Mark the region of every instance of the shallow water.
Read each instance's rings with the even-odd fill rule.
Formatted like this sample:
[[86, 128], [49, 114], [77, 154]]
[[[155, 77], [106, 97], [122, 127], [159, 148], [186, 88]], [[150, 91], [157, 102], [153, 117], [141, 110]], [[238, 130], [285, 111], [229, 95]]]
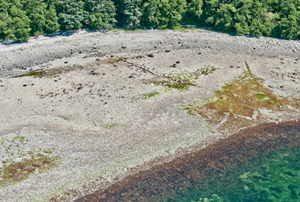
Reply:
[[279, 152], [275, 152], [267, 155], [261, 156], [247, 163], [232, 167], [212, 178], [200, 183], [195, 182], [187, 189], [164, 201], [172, 202], [195, 201], [208, 202], [210, 201], [223, 202], [254, 201], [262, 201], [266, 202], [270, 201], [300, 201], [300, 147], [290, 149], [283, 149]]
[[300, 201], [300, 124], [297, 122], [288, 122], [279, 124], [272, 123], [264, 124], [241, 131], [204, 149], [187, 154], [170, 162], [155, 166], [150, 170], [140, 172], [114, 184], [105, 190], [99, 190], [90, 195], [89, 194], [76, 201], [163, 201], [167, 202], [200, 201], [206, 202], [215, 201], [219, 202], [224, 201], [228, 202], [237, 201]]

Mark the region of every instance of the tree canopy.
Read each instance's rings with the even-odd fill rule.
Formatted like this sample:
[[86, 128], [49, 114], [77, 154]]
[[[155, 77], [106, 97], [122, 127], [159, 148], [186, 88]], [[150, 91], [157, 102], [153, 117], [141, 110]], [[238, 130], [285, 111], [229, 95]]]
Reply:
[[154, 28], [173, 28], [179, 25], [190, 25], [209, 26], [220, 31], [241, 35], [248, 34], [252, 36], [270, 36], [298, 40], [300, 39], [300, 0], [0, 0], [0, 40], [24, 41], [28, 40], [30, 36], [37, 36], [41, 34], [51, 34], [60, 31], [76, 30], [84, 28], [93, 29], [111, 28], [115, 26], [127, 28], [137, 27]]

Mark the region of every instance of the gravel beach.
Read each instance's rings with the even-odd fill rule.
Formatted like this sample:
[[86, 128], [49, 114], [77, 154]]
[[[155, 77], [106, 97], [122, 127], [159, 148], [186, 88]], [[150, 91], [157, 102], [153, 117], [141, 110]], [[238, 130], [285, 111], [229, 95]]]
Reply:
[[[1, 155], [0, 164], [3, 174], [8, 165], [18, 165], [21, 173], [21, 163], [34, 159], [45, 158], [44, 164], [52, 166], [51, 162], [57, 162], [54, 166], [44, 170], [43, 166], [35, 166], [34, 172], [21, 175], [25, 178], [19, 181], [17, 176], [11, 182], [0, 187], [0, 201], [72, 201], [100, 189], [105, 189], [110, 185], [142, 170], [149, 170], [152, 166], [168, 162], [187, 153], [197, 151], [240, 130], [231, 131], [219, 130], [226, 121], [221, 122], [218, 127], [210, 123], [204, 117], [190, 115], [183, 110], [182, 106], [195, 100], [203, 100], [213, 97], [216, 90], [220, 90], [226, 84], [237, 78], [250, 67], [252, 73], [263, 80], [262, 85], [276, 95], [296, 100], [300, 99], [300, 42], [268, 38], [257, 38], [242, 36], [233, 36], [199, 29], [192, 31], [168, 31], [148, 30], [137, 32], [128, 32], [122, 31], [102, 33], [98, 32], [89, 33], [82, 31], [69, 36], [39, 37], [22, 44], [0, 45], [0, 131]], [[169, 79], [171, 74], [203, 70], [209, 67], [215, 67], [212, 73], [200, 75], [186, 91], [180, 91], [176, 89], [169, 89], [157, 84]], [[261, 119], [253, 118], [253, 125], [300, 120], [300, 110], [290, 105], [279, 112], [260, 109]], [[32, 76], [19, 76], [31, 73]]]

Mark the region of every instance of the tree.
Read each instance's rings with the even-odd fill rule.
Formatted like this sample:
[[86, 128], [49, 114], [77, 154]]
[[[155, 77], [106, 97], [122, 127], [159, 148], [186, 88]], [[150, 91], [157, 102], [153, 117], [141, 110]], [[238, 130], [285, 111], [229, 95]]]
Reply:
[[248, 25], [251, 20], [252, 16], [251, 15], [251, 8], [253, 1], [254, 0], [241, 0], [236, 2], [236, 7], [237, 11], [234, 17], [235, 25], [234, 23], [235, 33], [238, 35], [244, 35], [249, 33], [249, 29]]
[[11, 24], [11, 19], [9, 15], [9, 4], [5, 1], [1, 1], [0, 4], [0, 39], [6, 39], [7, 37], [12, 35], [14, 33], [10, 32], [12, 31], [8, 26], [10, 22]]
[[235, 7], [231, 4], [224, 4], [217, 10], [216, 15], [217, 13], [217, 18], [215, 24], [219, 30], [223, 30], [226, 32], [233, 32], [234, 30], [234, 24], [235, 26], [234, 20], [234, 16], [237, 11]]
[[251, 7], [251, 18], [248, 22], [249, 26], [249, 31], [251, 36], [260, 35], [258, 36], [266, 35], [266, 36], [270, 35], [273, 28], [271, 23], [272, 19], [267, 15], [267, 10], [262, 3], [258, 0], [254, 0]]
[[280, 36], [280, 37], [288, 39], [298, 39], [300, 35], [300, 24], [299, 26], [300, 18], [300, 11], [298, 11], [293, 3], [287, 1], [282, 4], [282, 8], [280, 13], [279, 14], [275, 29], [274, 30], [274, 35]]
[[85, 10], [88, 14], [88, 18], [86, 22], [86, 26], [92, 29], [106, 28], [110, 28], [114, 26], [116, 22], [116, 9], [113, 1], [109, 0], [86, 0], [85, 5]]
[[141, 22], [142, 12], [142, 7], [141, 9], [142, 4], [142, 0], [114, 0], [117, 10], [117, 18], [119, 26], [124, 27], [130, 27], [139, 26]]
[[200, 18], [203, 12], [202, 5], [203, 7], [203, 0], [192, 0], [187, 4], [187, 8], [186, 11], [182, 20], [184, 24], [200, 24], [201, 22]]
[[219, 0], [205, 0], [203, 3], [203, 9], [202, 22], [211, 26], [214, 26], [216, 21], [216, 14], [217, 10], [219, 7]]
[[22, 5], [20, 1], [18, 0], [11, 0], [9, 1], [1, 1], [0, 6], [0, 35], [2, 39], [8, 39], [18, 41], [25, 41], [29, 39], [30, 35], [30, 19], [26, 16], [26, 12], [22, 10]]
[[48, 9], [46, 10], [45, 15], [45, 23], [44, 32], [50, 34], [54, 33], [59, 31], [60, 26], [58, 22], [58, 18], [59, 19], [56, 12], [55, 7], [54, 5], [50, 5]]
[[57, 2], [57, 5], [58, 21], [63, 31], [81, 29], [83, 25], [84, 15], [85, 14], [83, 8], [83, 1], [79, 0], [61, 0]]
[[180, 25], [180, 22], [186, 9], [186, 1], [184, 0], [155, 0], [151, 1], [145, 2], [144, 7], [143, 24], [149, 27], [160, 28], [172, 28], [178, 25]]
[[37, 36], [43, 33], [46, 21], [45, 17], [47, 5], [42, 1], [44, 0], [25, 0], [23, 4], [23, 9], [30, 20], [31, 21], [30, 25], [31, 31], [31, 35], [33, 35]]

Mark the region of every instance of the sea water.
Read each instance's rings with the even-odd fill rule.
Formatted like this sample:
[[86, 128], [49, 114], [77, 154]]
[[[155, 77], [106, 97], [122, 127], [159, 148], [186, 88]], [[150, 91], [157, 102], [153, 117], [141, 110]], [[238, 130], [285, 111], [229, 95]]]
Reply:
[[258, 201], [269, 202], [273, 201], [278, 202], [300, 201], [300, 147], [295, 148], [283, 149], [275, 153], [264, 155], [240, 165], [229, 168], [221, 173], [203, 181], [202, 183], [193, 182], [193, 186], [190, 187], [183, 192], [177, 194], [171, 198], [167, 199], [168, 202], [193, 202], [239, 202], [243, 201], [248, 202], [254, 202]]

